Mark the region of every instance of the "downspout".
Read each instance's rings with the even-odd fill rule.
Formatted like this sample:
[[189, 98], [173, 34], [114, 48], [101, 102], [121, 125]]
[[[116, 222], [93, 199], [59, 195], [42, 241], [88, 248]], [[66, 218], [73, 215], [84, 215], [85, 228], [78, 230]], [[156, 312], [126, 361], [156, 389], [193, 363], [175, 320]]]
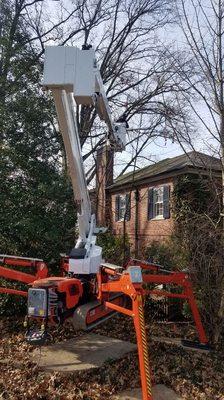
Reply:
[[135, 234], [134, 239], [135, 237], [135, 258], [138, 258], [139, 254], [139, 238], [138, 231], [139, 223], [138, 225], [139, 209], [139, 191], [136, 187], [135, 194]]

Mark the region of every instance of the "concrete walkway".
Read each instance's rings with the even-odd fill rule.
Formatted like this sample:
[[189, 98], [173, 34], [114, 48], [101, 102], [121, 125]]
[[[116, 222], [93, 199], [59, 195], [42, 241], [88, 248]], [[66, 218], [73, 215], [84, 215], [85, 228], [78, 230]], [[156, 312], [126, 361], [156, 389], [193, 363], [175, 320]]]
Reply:
[[[153, 387], [153, 400], [181, 400], [181, 399], [173, 390], [168, 388], [164, 385], [157, 385]], [[142, 400], [142, 396], [141, 391], [140, 389], [133, 389], [121, 393], [116, 395], [111, 399], [113, 400]]]
[[137, 349], [136, 345], [129, 342], [123, 341], [105, 336], [90, 333], [74, 339], [52, 345], [42, 347], [41, 354], [38, 349], [33, 352], [33, 361], [38, 363], [40, 367], [42, 367], [46, 370], [50, 370], [66, 372], [85, 370], [102, 366], [105, 361], [120, 358], [127, 353]]

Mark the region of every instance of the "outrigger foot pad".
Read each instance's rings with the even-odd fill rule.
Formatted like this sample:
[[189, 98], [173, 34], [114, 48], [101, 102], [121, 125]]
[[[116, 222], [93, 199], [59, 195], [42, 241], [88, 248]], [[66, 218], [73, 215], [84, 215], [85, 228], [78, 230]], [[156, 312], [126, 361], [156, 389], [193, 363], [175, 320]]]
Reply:
[[29, 344], [34, 345], [40, 345], [40, 346], [44, 345], [49, 338], [49, 334], [45, 331], [31, 330], [33, 331], [28, 331], [26, 334], [26, 340]]
[[204, 344], [199, 342], [195, 342], [187, 340], [182, 340], [181, 342], [184, 347], [187, 347], [197, 349], [203, 350], [210, 351], [211, 349], [209, 345], [210, 344]]

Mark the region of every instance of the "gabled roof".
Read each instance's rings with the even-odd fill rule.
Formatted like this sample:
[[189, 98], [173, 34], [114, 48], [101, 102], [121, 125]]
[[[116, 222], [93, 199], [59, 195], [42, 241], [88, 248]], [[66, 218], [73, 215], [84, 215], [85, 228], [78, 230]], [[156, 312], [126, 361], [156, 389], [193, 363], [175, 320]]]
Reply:
[[164, 175], [176, 175], [174, 174], [181, 171], [185, 172], [190, 169], [191, 171], [195, 170], [206, 171], [206, 175], [210, 171], [220, 173], [222, 169], [221, 168], [221, 163], [219, 159], [209, 155], [199, 152], [193, 151], [171, 158], [167, 158], [156, 163], [135, 171], [127, 173], [118, 177], [113, 184], [108, 187], [108, 189], [114, 189], [125, 185], [126, 186], [135, 183], [135, 184], [149, 179], [154, 178], [162, 179]]

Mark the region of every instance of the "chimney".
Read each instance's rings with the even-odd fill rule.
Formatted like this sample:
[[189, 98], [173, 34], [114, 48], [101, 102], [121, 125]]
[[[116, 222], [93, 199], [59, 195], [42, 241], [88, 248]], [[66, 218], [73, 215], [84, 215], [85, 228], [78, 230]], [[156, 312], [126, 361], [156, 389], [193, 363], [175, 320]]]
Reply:
[[112, 212], [111, 207], [111, 199], [107, 193], [106, 188], [113, 183], [114, 154], [114, 150], [110, 148], [110, 146], [106, 145], [102, 147], [97, 151], [96, 164], [96, 215], [97, 225], [107, 227], [105, 226], [110, 226], [111, 216]]

